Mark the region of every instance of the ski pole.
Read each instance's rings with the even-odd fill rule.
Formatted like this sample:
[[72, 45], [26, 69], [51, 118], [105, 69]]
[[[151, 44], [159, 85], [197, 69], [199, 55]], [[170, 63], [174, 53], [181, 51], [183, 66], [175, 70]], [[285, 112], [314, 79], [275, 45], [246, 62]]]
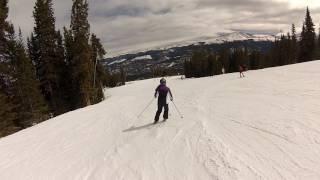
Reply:
[[172, 102], [173, 104], [178, 113], [179, 114], [181, 119], [183, 119], [183, 116], [174, 102], [173, 100]]
[[152, 99], [144, 109], [137, 117], [140, 118], [141, 116], [153, 102], [154, 100], [154, 98], [152, 98]]

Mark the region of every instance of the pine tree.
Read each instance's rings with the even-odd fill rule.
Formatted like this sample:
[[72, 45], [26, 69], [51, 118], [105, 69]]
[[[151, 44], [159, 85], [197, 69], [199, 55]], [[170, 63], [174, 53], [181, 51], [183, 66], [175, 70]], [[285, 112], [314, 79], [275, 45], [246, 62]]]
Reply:
[[77, 108], [83, 107], [92, 104], [91, 100], [94, 93], [93, 85], [94, 63], [92, 62], [89, 41], [90, 34], [89, 30], [88, 15], [88, 3], [83, 0], [73, 0], [73, 4], [72, 9], [70, 30], [73, 38], [71, 50], [73, 55], [72, 59], [70, 60], [70, 64], [72, 72], [73, 94], [74, 94], [75, 106]]
[[303, 62], [312, 60], [314, 55], [315, 45], [316, 36], [315, 31], [314, 24], [311, 17], [310, 12], [308, 7], [306, 13], [305, 21], [303, 25], [303, 29], [301, 34], [300, 49], [300, 62]]
[[210, 54], [207, 59], [208, 61], [208, 65], [207, 72], [209, 76], [213, 76], [215, 73], [215, 64], [216, 66], [215, 62], [216, 58], [213, 54]]
[[1, 62], [4, 61], [5, 45], [6, 38], [5, 35], [6, 28], [8, 24], [6, 20], [7, 19], [8, 13], [7, 0], [0, 0], [0, 54], [0, 60]]
[[299, 58], [298, 62], [305, 62], [307, 58], [308, 54], [307, 55], [308, 51], [306, 45], [306, 29], [305, 24], [303, 24], [301, 34], [300, 44], [298, 45], [300, 45], [299, 49], [300, 47], [299, 52]]
[[30, 58], [35, 66], [37, 74], [38, 74], [39, 70], [38, 68], [40, 67], [37, 63], [40, 58], [39, 46], [39, 42], [38, 44], [35, 36], [32, 31], [31, 36], [27, 38], [27, 40], [28, 54]]
[[[184, 67], [184, 74], [186, 78], [189, 78], [190, 77], [189, 62], [190, 61], [184, 60], [184, 64], [183, 69]], [[155, 77], [153, 72], [153, 79]]]
[[70, 82], [71, 81], [70, 74], [70, 69], [67, 63], [65, 46], [64, 45], [63, 37], [60, 31], [56, 31], [56, 42], [55, 53], [56, 51], [55, 60], [56, 58], [55, 65], [55, 73], [56, 71], [58, 82], [57, 80], [58, 86], [56, 90], [57, 90], [57, 95], [59, 95], [59, 98], [57, 98], [58, 103], [60, 107], [58, 110], [59, 110], [59, 114], [64, 113], [72, 109], [71, 94], [70, 96], [71, 91], [71, 87]]
[[291, 55], [291, 64], [295, 63], [297, 62], [298, 50], [298, 45], [296, 31], [295, 24], [292, 24], [291, 35], [291, 48], [292, 48], [290, 53]]
[[71, 69], [71, 63], [73, 58], [73, 54], [71, 53], [73, 53], [72, 49], [73, 43], [73, 36], [71, 30], [70, 30], [65, 27], [63, 28], [64, 32], [64, 41], [65, 57], [66, 63], [68, 67], [68, 69]]
[[17, 114], [14, 110], [16, 105], [13, 101], [13, 95], [14, 97], [13, 89], [13, 85], [14, 81], [12, 71], [13, 70], [11, 64], [9, 48], [8, 44], [9, 40], [8, 32], [12, 27], [6, 20], [8, 15], [8, 11], [7, 0], [0, 0], [0, 118], [0, 137], [7, 135], [14, 132], [18, 130], [18, 128], [15, 124], [17, 118]]
[[259, 51], [255, 50], [249, 55], [249, 65], [250, 69], [257, 70], [255, 69], [260, 69], [262, 66], [261, 57], [261, 53]]
[[320, 47], [320, 26], [319, 24], [318, 37], [318, 47]]
[[7, 0], [0, 0], [0, 64], [0, 72], [4, 72], [6, 64], [7, 50], [7, 38], [6, 33], [8, 29], [8, 23], [6, 20], [8, 16], [8, 13]]
[[31, 57], [36, 66], [37, 77], [40, 81], [40, 85], [42, 92], [45, 96], [45, 98], [49, 105], [51, 111], [56, 115], [63, 113], [67, 111], [65, 99], [64, 88], [62, 85], [62, 81], [64, 78], [65, 62], [61, 48], [62, 41], [59, 36], [55, 29], [55, 20], [54, 16], [52, 0], [37, 0], [34, 9], [33, 15], [35, 20], [35, 24], [34, 31], [29, 40], [28, 44], [30, 57]]
[[67, 96], [67, 100], [69, 107], [69, 109], [75, 109], [77, 108], [76, 105], [78, 102], [78, 98], [76, 94], [78, 94], [75, 86], [76, 83], [73, 74], [72, 62], [73, 56], [73, 49], [72, 51], [73, 45], [73, 36], [71, 30], [70, 30], [65, 27], [63, 28], [64, 32], [63, 34], [64, 36], [63, 43], [64, 53], [66, 66], [65, 70], [66, 68], [65, 74], [66, 72], [65, 78], [65, 82], [67, 83], [64, 89]]
[[[101, 80], [95, 78], [95, 69], [97, 66], [97, 76], [100, 70], [100, 65], [96, 62], [100, 55], [105, 53], [99, 40], [94, 34], [92, 38], [91, 46], [89, 42], [90, 38], [90, 26], [88, 20], [88, 2], [85, 0], [73, 0], [73, 4], [72, 9], [70, 30], [65, 29], [64, 33], [65, 35], [65, 41], [66, 51], [67, 57], [72, 74], [72, 88], [73, 100], [75, 108], [78, 108], [93, 104], [94, 103], [99, 102], [103, 99], [102, 86]], [[98, 85], [94, 87], [96, 83]]]
[[120, 71], [120, 73], [121, 85], [125, 85], [126, 83], [126, 73], [123, 67], [124, 66], [121, 66]]
[[191, 77], [203, 77], [208, 75], [208, 57], [207, 59], [208, 53], [203, 50], [198, 50], [193, 53], [190, 63]]
[[104, 82], [103, 84], [103, 82], [107, 75], [106, 71], [103, 66], [100, 62], [101, 58], [102, 60], [103, 58], [106, 53], [106, 52], [98, 37], [94, 34], [92, 34], [91, 37], [91, 45], [90, 43], [92, 50], [92, 58], [94, 65], [94, 72], [93, 87], [95, 91], [95, 95], [93, 95], [99, 99], [93, 101], [98, 102], [100, 101], [104, 98], [102, 90]]
[[10, 99], [0, 88], [0, 118], [1, 116], [0, 123], [0, 137], [6, 136], [15, 132], [19, 130], [20, 129], [16, 126], [15, 126], [14, 122], [16, 118], [16, 114], [13, 110], [14, 106], [10, 100]]
[[27, 56], [23, 42], [21, 33], [21, 29], [19, 32], [19, 39], [16, 39], [14, 32], [12, 29], [9, 42], [9, 48], [12, 64], [13, 69], [14, 87], [14, 98], [17, 103], [15, 110], [17, 112], [17, 116], [16, 125], [23, 129], [32, 126], [32, 125], [46, 120], [48, 116], [47, 107], [45, 103], [41, 93], [39, 90], [39, 84], [36, 79], [36, 75], [31, 60]]
[[320, 27], [319, 29], [318, 36], [316, 42], [316, 47], [314, 55], [315, 53], [315, 56], [314, 58], [316, 59], [320, 59]]
[[318, 35], [316, 38], [316, 44], [315, 42], [316, 46], [315, 44], [314, 57], [314, 59], [320, 59], [320, 26], [318, 32], [319, 30]]
[[230, 54], [228, 49], [222, 49], [222, 51], [221, 49], [219, 53], [220, 59], [219, 57], [221, 64], [222, 62], [222, 65], [224, 69], [224, 73], [229, 73], [230, 71], [229, 66], [230, 68]]

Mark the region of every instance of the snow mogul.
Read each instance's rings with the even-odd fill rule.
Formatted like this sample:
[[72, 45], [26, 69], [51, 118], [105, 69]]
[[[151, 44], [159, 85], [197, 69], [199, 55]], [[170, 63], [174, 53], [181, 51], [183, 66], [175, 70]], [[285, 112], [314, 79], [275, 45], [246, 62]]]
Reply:
[[168, 108], [167, 98], [168, 92], [170, 95], [170, 100], [173, 101], [173, 96], [169, 87], [166, 86], [166, 81], [163, 77], [160, 81], [160, 85], [156, 88], [154, 96], [156, 99], [158, 94], [158, 109], [155, 116], [154, 122], [155, 124], [159, 121], [159, 117], [161, 113], [163, 108], [164, 108], [163, 120], [166, 121], [168, 118], [169, 106]]

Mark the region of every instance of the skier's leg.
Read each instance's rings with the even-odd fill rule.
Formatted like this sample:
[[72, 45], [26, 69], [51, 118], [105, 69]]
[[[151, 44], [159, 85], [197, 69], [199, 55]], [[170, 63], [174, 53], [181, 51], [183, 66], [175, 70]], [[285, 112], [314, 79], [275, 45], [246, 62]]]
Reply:
[[168, 115], [169, 109], [168, 104], [165, 104], [164, 107], [164, 115], [163, 116], [164, 120], [167, 120], [168, 119]]
[[158, 103], [158, 109], [156, 113], [155, 119], [154, 120], [156, 124], [159, 120], [159, 117], [162, 111], [163, 106], [161, 105], [163, 104]]
[[244, 76], [243, 72], [240, 72], [240, 78], [244, 77]]

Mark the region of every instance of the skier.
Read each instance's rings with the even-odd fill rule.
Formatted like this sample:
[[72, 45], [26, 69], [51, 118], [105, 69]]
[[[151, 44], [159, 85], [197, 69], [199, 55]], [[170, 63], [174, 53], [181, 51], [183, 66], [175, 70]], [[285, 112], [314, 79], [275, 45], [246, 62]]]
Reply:
[[243, 72], [244, 72], [246, 68], [245, 67], [244, 65], [240, 64], [239, 66], [240, 78], [245, 77]]
[[167, 95], [169, 92], [170, 96], [170, 100], [173, 101], [173, 97], [170, 88], [166, 86], [166, 81], [163, 77], [160, 81], [160, 85], [156, 88], [154, 96], [155, 96], [156, 99], [158, 94], [158, 109], [155, 116], [154, 122], [155, 124], [159, 121], [159, 117], [161, 113], [163, 108], [164, 108], [164, 112], [163, 117], [165, 122], [168, 118], [168, 114], [169, 108], [167, 102]]

